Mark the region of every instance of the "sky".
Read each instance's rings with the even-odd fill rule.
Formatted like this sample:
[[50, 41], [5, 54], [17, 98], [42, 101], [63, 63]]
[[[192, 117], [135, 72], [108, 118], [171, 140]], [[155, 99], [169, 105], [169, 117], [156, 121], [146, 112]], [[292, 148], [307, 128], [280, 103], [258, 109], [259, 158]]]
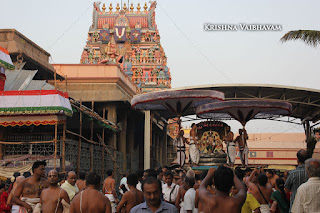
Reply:
[[[320, 30], [320, 14], [318, 10], [320, 6], [320, 1], [314, 0], [303, 1], [299, 0], [268, 0], [264, 1], [250, 0], [227, 0], [223, 1], [211, 0], [194, 1], [186, 0], [157, 0], [156, 21], [161, 38], [161, 43], [167, 55], [172, 79], [172, 88], [179, 87], [212, 84], [232, 84], [239, 83], [272, 84], [320, 89], [319, 81], [316, 77], [320, 66], [320, 47], [316, 48], [306, 45], [300, 41], [280, 42], [280, 38], [288, 31], [301, 29]], [[51, 63], [79, 63], [81, 54], [86, 41], [88, 30], [92, 22], [92, 16], [93, 0], [57, 0], [53, 1], [43, 0], [2, 0], [2, 17], [0, 21], [0, 28], [6, 29], [13, 28], [19, 31], [51, 54]], [[274, 24], [281, 25], [281, 31], [205, 31], [204, 23], [217, 24]], [[303, 132], [301, 126], [269, 121], [250, 121], [247, 126], [248, 132]], [[111, 2], [114, 8], [119, 1], [111, 1], [100, 1], [108, 7]], [[130, 1], [136, 7], [138, 2], [143, 6], [146, 1]], [[241, 127], [238, 123], [226, 121], [235, 128]]]

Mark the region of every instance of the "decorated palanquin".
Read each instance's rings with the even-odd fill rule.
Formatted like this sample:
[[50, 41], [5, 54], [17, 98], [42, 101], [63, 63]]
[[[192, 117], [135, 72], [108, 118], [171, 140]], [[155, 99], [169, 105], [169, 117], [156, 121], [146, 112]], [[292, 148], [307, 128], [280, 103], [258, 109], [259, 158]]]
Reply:
[[135, 12], [132, 2], [129, 9], [125, 3], [120, 9], [119, 2], [114, 11], [111, 3], [108, 12], [105, 4], [100, 8], [100, 2], [94, 2], [92, 25], [89, 30], [88, 35], [87, 42], [81, 57], [81, 63], [88, 64], [118, 64], [127, 75], [138, 85], [141, 93], [169, 88], [171, 88], [171, 77], [170, 70], [167, 65], [167, 59], [164, 50], [160, 43], [160, 37], [155, 20], [156, 1], [152, 1], [149, 10], [146, 2], [143, 6], [144, 12], [138, 2]]
[[197, 124], [197, 125], [198, 146], [201, 153], [222, 153], [223, 151], [223, 141], [226, 136], [226, 129], [228, 125], [222, 122], [218, 121], [206, 121]]
[[[198, 139], [197, 141], [197, 145], [200, 151], [200, 159], [199, 164], [200, 168], [210, 166], [208, 167], [215, 166], [223, 165], [226, 163], [226, 159], [227, 155], [223, 150], [223, 142], [227, 134], [226, 132], [227, 124], [223, 122], [217, 121], [204, 121], [206, 122], [201, 122], [197, 124], [197, 135]], [[196, 170], [199, 168], [192, 168]]]

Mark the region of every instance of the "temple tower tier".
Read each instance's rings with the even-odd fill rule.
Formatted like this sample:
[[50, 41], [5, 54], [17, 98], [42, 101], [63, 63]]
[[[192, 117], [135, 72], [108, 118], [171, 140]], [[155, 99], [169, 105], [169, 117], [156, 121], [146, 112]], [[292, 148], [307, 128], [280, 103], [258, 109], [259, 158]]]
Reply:
[[111, 3], [107, 10], [108, 5], [103, 4], [101, 8], [101, 2], [95, 2], [93, 6], [93, 17], [92, 24], [89, 29], [87, 40], [82, 54], [80, 62], [84, 64], [118, 64], [121, 68], [133, 81], [140, 89], [141, 93], [164, 89], [171, 88], [171, 77], [170, 70], [167, 65], [167, 58], [160, 42], [160, 37], [155, 20], [156, 1], [152, 1], [149, 8], [145, 2], [144, 6], [142, 11], [139, 2], [137, 5], [136, 10], [134, 10], [134, 5], [118, 5], [114, 8]]

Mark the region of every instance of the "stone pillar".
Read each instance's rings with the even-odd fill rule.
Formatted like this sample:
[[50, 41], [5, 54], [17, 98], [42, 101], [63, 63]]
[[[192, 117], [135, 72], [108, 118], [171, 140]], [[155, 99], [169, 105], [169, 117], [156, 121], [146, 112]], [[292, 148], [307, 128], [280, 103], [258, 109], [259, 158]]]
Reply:
[[[107, 112], [107, 120], [112, 122], [116, 124], [117, 122], [117, 109], [115, 105], [107, 105], [105, 108]], [[109, 145], [115, 149], [117, 148], [116, 143], [116, 133], [113, 133], [112, 136], [108, 142], [108, 146]]]
[[[111, 104], [109, 106], [108, 104], [105, 108], [107, 112], [107, 120], [108, 120], [116, 124], [117, 122], [117, 109], [115, 105]], [[108, 145], [110, 145], [113, 149], [114, 151], [113, 156], [116, 160], [117, 143], [117, 134], [115, 133], [113, 133], [111, 137], [110, 137], [108, 141]], [[114, 170], [114, 174], [116, 174], [115, 172], [116, 168], [114, 164], [113, 166]]]
[[160, 153], [160, 148], [159, 150], [160, 145], [159, 140], [159, 135], [157, 132], [155, 135], [155, 148], [154, 146], [155, 150], [155, 156], [156, 162], [160, 162], [160, 157], [159, 159]]
[[150, 111], [145, 111], [145, 117], [144, 140], [144, 169], [149, 169], [151, 166], [150, 162], [151, 146], [151, 115]]
[[123, 162], [122, 169], [123, 167], [123, 172], [125, 172], [127, 168], [127, 149], [126, 144], [127, 136], [126, 138], [127, 130], [127, 116], [126, 112], [122, 112], [124, 113], [123, 120], [121, 123], [121, 129], [122, 129], [119, 136], [119, 151], [122, 152], [124, 157]]
[[[131, 157], [135, 147], [134, 148], [135, 140], [135, 120], [131, 118], [131, 119], [128, 119], [128, 123], [127, 128], [127, 153], [131, 155]], [[126, 168], [129, 169], [132, 171], [133, 166], [132, 163], [132, 158], [129, 159], [131, 159], [131, 168]], [[129, 116], [128, 114], [128, 118], [130, 117], [130, 114]]]
[[165, 123], [165, 126], [163, 128], [163, 132], [161, 144], [162, 144], [162, 165], [167, 165], [167, 153], [168, 149], [167, 134], [167, 126]]

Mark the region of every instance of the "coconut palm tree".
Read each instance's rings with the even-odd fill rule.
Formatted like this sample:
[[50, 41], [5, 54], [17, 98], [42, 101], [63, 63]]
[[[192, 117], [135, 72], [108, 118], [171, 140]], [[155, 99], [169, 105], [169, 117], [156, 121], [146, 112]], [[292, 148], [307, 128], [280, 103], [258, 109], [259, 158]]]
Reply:
[[[295, 31], [290, 31], [283, 36], [279, 41], [286, 42], [290, 40], [302, 40], [305, 44], [310, 45], [316, 47], [319, 45], [320, 45], [320, 31], [312, 30], [299, 30]], [[306, 137], [307, 146], [307, 150], [309, 155], [312, 156], [313, 152], [314, 152], [315, 146], [317, 142], [316, 138], [312, 137], [311, 134], [306, 134], [307, 138]], [[320, 130], [316, 130], [319, 131], [320, 131]]]
[[320, 31], [312, 30], [299, 30], [295, 31], [290, 31], [283, 36], [280, 40], [280, 41], [285, 42], [291, 40], [301, 40], [305, 42], [305, 44], [310, 45], [316, 47], [319, 45], [320, 45]]

